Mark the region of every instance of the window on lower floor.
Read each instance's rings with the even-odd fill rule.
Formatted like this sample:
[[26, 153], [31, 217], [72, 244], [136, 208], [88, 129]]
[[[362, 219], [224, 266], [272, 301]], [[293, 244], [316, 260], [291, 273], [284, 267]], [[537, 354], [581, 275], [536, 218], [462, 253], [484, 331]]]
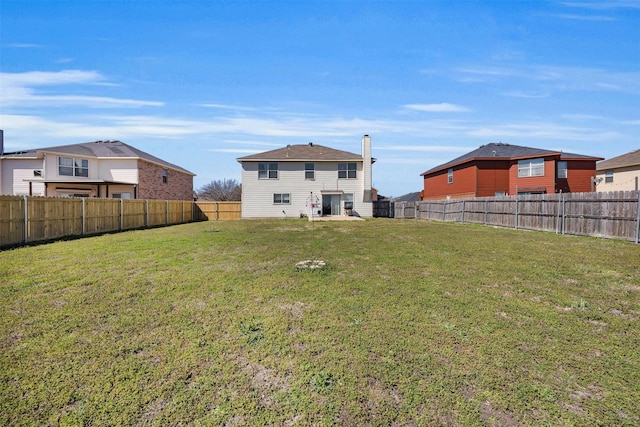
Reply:
[[112, 198], [119, 199], [131, 199], [131, 193], [113, 193], [112, 196]]
[[290, 194], [288, 193], [274, 193], [273, 196], [273, 203], [276, 204], [290, 204]]
[[353, 209], [354, 207], [354, 197], [353, 193], [345, 193], [343, 197], [344, 203], [344, 208], [347, 209]]
[[612, 170], [608, 170], [606, 171], [605, 172], [605, 183], [613, 183], [614, 179], [614, 171]]
[[540, 158], [538, 159], [527, 159], [518, 161], [518, 177], [527, 177], [544, 176], [544, 159]]

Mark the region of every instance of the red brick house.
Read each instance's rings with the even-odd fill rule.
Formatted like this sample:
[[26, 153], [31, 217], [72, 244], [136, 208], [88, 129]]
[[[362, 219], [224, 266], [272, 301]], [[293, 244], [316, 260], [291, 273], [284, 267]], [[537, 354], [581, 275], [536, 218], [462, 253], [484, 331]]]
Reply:
[[483, 146], [462, 156], [422, 173], [424, 188], [420, 196], [420, 200], [432, 200], [497, 196], [523, 194], [538, 194], [562, 192], [586, 192], [593, 191], [593, 181], [596, 169], [596, 162], [603, 158], [519, 146], [501, 143], [492, 143]]

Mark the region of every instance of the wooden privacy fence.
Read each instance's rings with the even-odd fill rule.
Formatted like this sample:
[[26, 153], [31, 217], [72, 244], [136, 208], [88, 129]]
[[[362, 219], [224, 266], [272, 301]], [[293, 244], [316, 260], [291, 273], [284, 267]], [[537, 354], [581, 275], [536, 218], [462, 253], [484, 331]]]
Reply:
[[199, 201], [196, 203], [198, 210], [196, 220], [228, 220], [241, 219], [241, 201]]
[[550, 231], [562, 234], [627, 239], [639, 244], [640, 234], [640, 191], [629, 191], [625, 192], [593, 193], [566, 193], [538, 195], [526, 195], [490, 198], [482, 198], [434, 201], [400, 202], [395, 203], [394, 217], [402, 219], [421, 219], [467, 223], [474, 223], [519, 229]]
[[214, 219], [218, 220], [241, 218], [240, 202], [225, 202], [235, 204], [237, 209], [235, 217], [230, 213], [233, 208], [229, 205], [224, 212], [212, 217], [207, 214], [211, 203], [226, 203], [219, 202], [168, 201], [164, 200], [139, 200], [84, 198], [60, 198], [17, 196], [0, 196], [0, 246], [16, 245], [73, 236], [82, 236], [150, 227], [164, 226], [203, 220]]

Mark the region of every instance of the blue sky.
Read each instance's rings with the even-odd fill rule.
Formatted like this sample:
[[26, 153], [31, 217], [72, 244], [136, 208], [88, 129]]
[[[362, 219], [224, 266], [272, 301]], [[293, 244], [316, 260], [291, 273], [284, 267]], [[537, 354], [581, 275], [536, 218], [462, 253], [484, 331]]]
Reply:
[[0, 126], [5, 132], [5, 152], [115, 138], [195, 172], [194, 187], [222, 178], [241, 180], [237, 157], [308, 141], [359, 154], [361, 135], [371, 134], [374, 158], [373, 183], [382, 195], [396, 196], [423, 189], [420, 173], [490, 142], [500, 142], [611, 158], [640, 147], [640, 2], [635, 0], [569, 1], [252, 1], [1, 1], [0, 6]]

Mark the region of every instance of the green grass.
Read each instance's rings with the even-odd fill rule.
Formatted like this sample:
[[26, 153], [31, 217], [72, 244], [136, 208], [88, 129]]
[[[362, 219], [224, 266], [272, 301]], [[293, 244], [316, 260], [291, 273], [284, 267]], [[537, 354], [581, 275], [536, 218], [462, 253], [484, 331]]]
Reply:
[[[493, 425], [639, 425], [640, 416], [640, 246], [626, 242], [424, 221], [379, 220], [316, 223], [294, 220], [199, 223], [95, 237], [0, 252], [0, 425]], [[319, 269], [298, 268], [299, 261], [325, 261]]]

